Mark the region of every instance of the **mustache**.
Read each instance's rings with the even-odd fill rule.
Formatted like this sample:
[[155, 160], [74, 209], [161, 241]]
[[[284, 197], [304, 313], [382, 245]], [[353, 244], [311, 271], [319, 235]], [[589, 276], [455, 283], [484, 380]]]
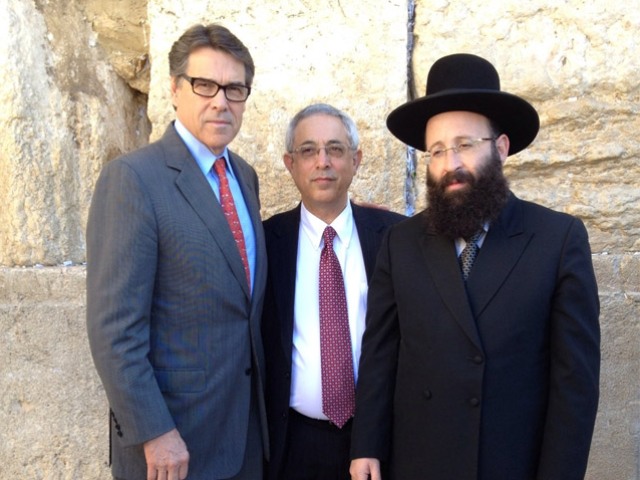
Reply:
[[446, 173], [439, 182], [441, 187], [445, 188], [454, 183], [467, 183], [473, 185], [475, 182], [475, 177], [471, 173], [466, 170], [460, 169], [459, 169]]

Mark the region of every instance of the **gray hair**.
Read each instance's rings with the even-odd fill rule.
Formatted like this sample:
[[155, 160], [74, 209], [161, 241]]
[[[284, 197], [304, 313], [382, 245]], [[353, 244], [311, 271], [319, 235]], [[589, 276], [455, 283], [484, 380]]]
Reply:
[[306, 118], [316, 115], [327, 115], [337, 118], [341, 121], [345, 128], [347, 135], [349, 146], [354, 149], [358, 149], [359, 143], [359, 137], [357, 128], [354, 122], [348, 115], [336, 108], [330, 105], [322, 103], [316, 103], [308, 106], [298, 112], [291, 120], [288, 127], [285, 138], [285, 144], [287, 152], [292, 153], [294, 149], [294, 137], [295, 131], [299, 123]]

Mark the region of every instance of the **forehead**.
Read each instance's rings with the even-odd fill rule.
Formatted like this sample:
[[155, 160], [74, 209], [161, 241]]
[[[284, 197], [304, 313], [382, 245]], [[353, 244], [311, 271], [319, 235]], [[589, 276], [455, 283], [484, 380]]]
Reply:
[[427, 144], [462, 136], [485, 136], [490, 133], [490, 122], [488, 118], [483, 115], [477, 113], [466, 111], [451, 111], [438, 114], [430, 118], [427, 123], [425, 132]]
[[242, 62], [226, 52], [208, 47], [203, 47], [193, 51], [189, 54], [187, 66], [187, 71], [190, 76], [207, 78], [217, 80], [227, 79], [231, 81], [244, 81], [245, 77], [245, 67]]
[[330, 115], [322, 114], [315, 114], [300, 121], [296, 127], [294, 137], [297, 142], [312, 142], [321, 143], [334, 140], [346, 142], [347, 138], [347, 133], [343, 124], [339, 118]]

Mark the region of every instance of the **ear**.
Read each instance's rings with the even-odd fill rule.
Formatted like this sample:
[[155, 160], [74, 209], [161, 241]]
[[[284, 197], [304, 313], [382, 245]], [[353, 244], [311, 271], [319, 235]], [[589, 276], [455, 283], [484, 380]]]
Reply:
[[178, 82], [179, 81], [177, 77], [173, 76], [171, 76], [170, 87], [172, 104], [175, 110], [177, 104], [177, 100]]
[[293, 160], [293, 156], [289, 153], [285, 153], [283, 156], [283, 161], [287, 169], [291, 174], [294, 158]]
[[497, 149], [500, 155], [501, 161], [503, 165], [508, 155], [510, 144], [509, 138], [506, 134], [502, 134], [496, 139], [495, 144]]
[[354, 160], [354, 174], [356, 173], [361, 163], [362, 159], [362, 152], [359, 148], [355, 153]]

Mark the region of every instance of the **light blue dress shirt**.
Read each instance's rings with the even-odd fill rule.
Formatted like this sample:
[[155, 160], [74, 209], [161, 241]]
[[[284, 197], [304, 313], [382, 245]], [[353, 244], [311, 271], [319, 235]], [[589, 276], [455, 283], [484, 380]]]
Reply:
[[[246, 249], [251, 276], [251, 288], [253, 288], [255, 274], [256, 254], [255, 234], [247, 206], [239, 184], [229, 161], [229, 153], [226, 146], [222, 155], [225, 159], [227, 177], [245, 240]], [[174, 124], [177, 132], [184, 142], [197, 163], [219, 201], [220, 201], [220, 194], [219, 179], [212, 167], [217, 158], [210, 149], [192, 135], [177, 118]]]

